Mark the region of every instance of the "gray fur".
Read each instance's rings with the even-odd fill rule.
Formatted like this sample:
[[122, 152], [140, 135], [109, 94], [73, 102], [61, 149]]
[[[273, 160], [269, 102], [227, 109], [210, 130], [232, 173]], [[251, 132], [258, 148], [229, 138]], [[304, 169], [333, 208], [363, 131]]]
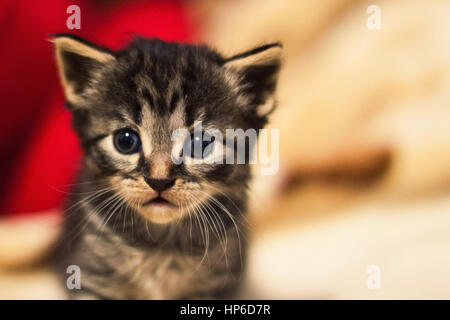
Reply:
[[[67, 265], [78, 265], [82, 273], [82, 290], [73, 290], [69, 293], [76, 298], [92, 297], [112, 299], [180, 299], [233, 297], [239, 287], [245, 268], [247, 191], [250, 173], [248, 164], [212, 164], [174, 165], [169, 158], [174, 144], [170, 133], [179, 128], [191, 129], [195, 120], [202, 120], [205, 126], [217, 128], [224, 133], [226, 128], [261, 129], [267, 121], [267, 114], [258, 113], [258, 107], [272, 97], [280, 61], [278, 55], [264, 62], [236, 67], [234, 61], [258, 54], [280, 44], [265, 46], [228, 59], [208, 48], [138, 38], [125, 49], [116, 53], [70, 36], [58, 35], [55, 42], [68, 105], [73, 114], [73, 124], [85, 153], [78, 181], [67, 207], [64, 225], [55, 266], [65, 278]], [[154, 191], [146, 183], [145, 178], [154, 175], [175, 178], [175, 184], [167, 192], [169, 199], [178, 206], [169, 213], [175, 217], [167, 223], [156, 222], [157, 214], [145, 207], [145, 201]], [[124, 156], [114, 150], [112, 140], [115, 132], [122, 128], [130, 128], [139, 134], [142, 141], [142, 150], [136, 154]]]

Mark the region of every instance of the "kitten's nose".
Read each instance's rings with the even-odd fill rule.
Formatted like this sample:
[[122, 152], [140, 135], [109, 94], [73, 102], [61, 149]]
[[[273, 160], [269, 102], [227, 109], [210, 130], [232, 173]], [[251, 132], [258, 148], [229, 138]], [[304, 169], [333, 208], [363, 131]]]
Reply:
[[175, 179], [159, 179], [149, 178], [145, 178], [146, 183], [152, 188], [156, 191], [160, 193], [161, 192], [168, 189], [174, 185], [175, 181]]

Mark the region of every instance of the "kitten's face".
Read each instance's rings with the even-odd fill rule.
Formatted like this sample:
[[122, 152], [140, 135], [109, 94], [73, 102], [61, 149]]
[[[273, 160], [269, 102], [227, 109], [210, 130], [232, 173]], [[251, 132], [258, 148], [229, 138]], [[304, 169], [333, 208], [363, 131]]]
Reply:
[[208, 48], [166, 43], [161, 41], [138, 39], [125, 50], [115, 53], [97, 48], [80, 40], [65, 36], [58, 36], [55, 40], [58, 58], [67, 101], [74, 115], [74, 125], [85, 150], [85, 169], [93, 179], [103, 180], [101, 187], [108, 188], [144, 217], [155, 223], [169, 223], [205, 205], [205, 201], [218, 194], [227, 194], [235, 189], [244, 190], [248, 179], [248, 165], [225, 164], [225, 155], [229, 152], [224, 141], [205, 138], [208, 134], [201, 135], [202, 131], [215, 130], [226, 136], [225, 129], [260, 129], [265, 124], [267, 113], [273, 108], [272, 95], [280, 62], [281, 49], [279, 45], [268, 46], [227, 60]]

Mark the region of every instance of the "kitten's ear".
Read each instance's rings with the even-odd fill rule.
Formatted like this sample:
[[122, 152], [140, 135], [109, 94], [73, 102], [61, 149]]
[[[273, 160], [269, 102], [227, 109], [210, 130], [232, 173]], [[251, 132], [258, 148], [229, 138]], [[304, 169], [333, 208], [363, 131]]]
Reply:
[[278, 78], [278, 74], [282, 63], [283, 53], [283, 49], [281, 43], [274, 43], [259, 47], [254, 49], [234, 56], [226, 60], [224, 66], [238, 73], [242, 92], [250, 99], [251, 104], [257, 106], [257, 114], [262, 117], [267, 115], [274, 109], [274, 99], [273, 97]]
[[105, 64], [115, 60], [114, 53], [106, 49], [97, 47], [79, 38], [69, 35], [55, 35], [53, 41], [56, 52], [56, 57], [59, 71], [66, 98], [69, 103], [76, 105], [82, 101], [81, 95], [95, 76], [95, 72]]

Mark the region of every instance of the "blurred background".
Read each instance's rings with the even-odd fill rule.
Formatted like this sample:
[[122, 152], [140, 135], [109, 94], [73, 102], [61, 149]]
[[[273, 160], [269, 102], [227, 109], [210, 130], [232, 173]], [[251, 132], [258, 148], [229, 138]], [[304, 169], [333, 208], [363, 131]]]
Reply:
[[[40, 260], [58, 232], [64, 198], [76, 174], [80, 152], [70, 126], [70, 116], [63, 106], [62, 91], [58, 83], [51, 43], [46, 41], [52, 33], [69, 32], [117, 50], [134, 34], [193, 43], [207, 43], [224, 53], [233, 54], [267, 42], [282, 41], [285, 49], [285, 60], [278, 88], [278, 109], [272, 116], [270, 127], [280, 130], [280, 169], [277, 175], [261, 177], [256, 169], [251, 192], [250, 218], [252, 229], [248, 271], [242, 298], [285, 299], [450, 299], [450, 41], [450, 2], [443, 0], [338, 0], [118, 1], [52, 1], [42, 2], [3, 0], [0, 4], [0, 100], [2, 111], [0, 131], [3, 135], [0, 162], [0, 299], [63, 298], [56, 279]], [[81, 9], [81, 30], [68, 30], [66, 8], [74, 3]], [[379, 28], [373, 28], [373, 19], [379, 19]], [[367, 9], [375, 4], [377, 13]]]

